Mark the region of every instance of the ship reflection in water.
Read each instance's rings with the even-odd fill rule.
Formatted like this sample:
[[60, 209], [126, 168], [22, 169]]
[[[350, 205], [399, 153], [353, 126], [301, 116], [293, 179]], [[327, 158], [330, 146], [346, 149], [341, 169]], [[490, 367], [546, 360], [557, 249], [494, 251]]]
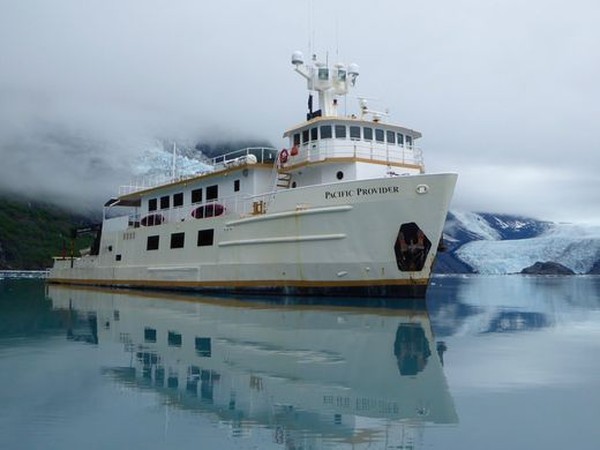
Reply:
[[427, 424], [457, 424], [458, 419], [443, 371], [444, 343], [435, 341], [424, 302], [402, 304], [395, 307], [351, 307], [342, 305], [268, 304], [224, 298], [78, 289], [48, 286], [53, 307], [64, 311], [68, 317], [67, 338], [107, 347], [117, 344], [122, 350], [117, 360], [127, 364], [107, 365], [102, 372], [117, 383], [135, 391], [155, 392], [165, 408], [197, 412], [206, 417], [224, 433], [223, 438], [239, 438], [260, 448], [268, 443], [275, 448], [321, 448], [329, 443], [337, 448], [412, 448]]

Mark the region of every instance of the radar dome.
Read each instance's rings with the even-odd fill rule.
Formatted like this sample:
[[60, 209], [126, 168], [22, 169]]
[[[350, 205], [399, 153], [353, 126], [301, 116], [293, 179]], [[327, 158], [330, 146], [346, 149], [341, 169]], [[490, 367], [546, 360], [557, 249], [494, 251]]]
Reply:
[[353, 63], [348, 66], [348, 74], [358, 76], [359, 74], [359, 67], [357, 64]]
[[300, 51], [294, 51], [292, 54], [291, 62], [295, 65], [301, 65], [305, 62], [302, 61], [304, 60], [303, 53]]

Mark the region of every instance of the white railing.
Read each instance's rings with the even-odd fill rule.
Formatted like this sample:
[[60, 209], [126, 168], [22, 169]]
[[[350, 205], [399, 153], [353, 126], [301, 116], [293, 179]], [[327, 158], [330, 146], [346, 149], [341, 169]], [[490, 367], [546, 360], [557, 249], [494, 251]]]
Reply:
[[244, 165], [258, 163], [269, 164], [273, 164], [277, 156], [277, 150], [272, 148], [262, 147], [250, 147], [238, 150], [214, 157], [207, 162], [210, 168], [190, 174], [175, 177], [164, 174], [142, 177], [137, 179], [126, 185], [120, 186], [119, 191], [119, 196], [122, 196], [168, 184], [186, 180], [197, 177], [201, 175]]
[[323, 161], [330, 158], [354, 158], [399, 165], [404, 165], [417, 166], [424, 170], [424, 162], [421, 148], [373, 142], [355, 141], [356, 142], [333, 140], [322, 140], [314, 144], [304, 144], [299, 147], [298, 154], [290, 157], [287, 163], [288, 167], [307, 162], [314, 162]]

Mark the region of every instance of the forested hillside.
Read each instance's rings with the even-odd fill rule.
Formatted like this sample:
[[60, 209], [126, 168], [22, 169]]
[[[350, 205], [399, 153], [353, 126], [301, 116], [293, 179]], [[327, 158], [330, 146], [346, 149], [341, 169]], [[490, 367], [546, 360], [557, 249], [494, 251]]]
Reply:
[[[52, 256], [57, 256], [65, 253], [70, 254], [72, 228], [90, 223], [91, 219], [64, 210], [52, 205], [39, 203], [23, 199], [14, 199], [0, 196], [0, 270], [29, 270], [44, 269], [50, 267], [52, 263]], [[76, 250], [88, 246], [90, 239], [78, 239], [75, 245]]]

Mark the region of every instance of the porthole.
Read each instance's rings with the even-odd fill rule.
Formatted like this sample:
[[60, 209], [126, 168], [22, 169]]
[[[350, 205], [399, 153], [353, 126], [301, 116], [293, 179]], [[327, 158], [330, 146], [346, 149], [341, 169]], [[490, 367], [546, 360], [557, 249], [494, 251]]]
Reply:
[[338, 180], [342, 180], [344, 178], [344, 174], [343, 171], [338, 171], [336, 175], [336, 177]]

